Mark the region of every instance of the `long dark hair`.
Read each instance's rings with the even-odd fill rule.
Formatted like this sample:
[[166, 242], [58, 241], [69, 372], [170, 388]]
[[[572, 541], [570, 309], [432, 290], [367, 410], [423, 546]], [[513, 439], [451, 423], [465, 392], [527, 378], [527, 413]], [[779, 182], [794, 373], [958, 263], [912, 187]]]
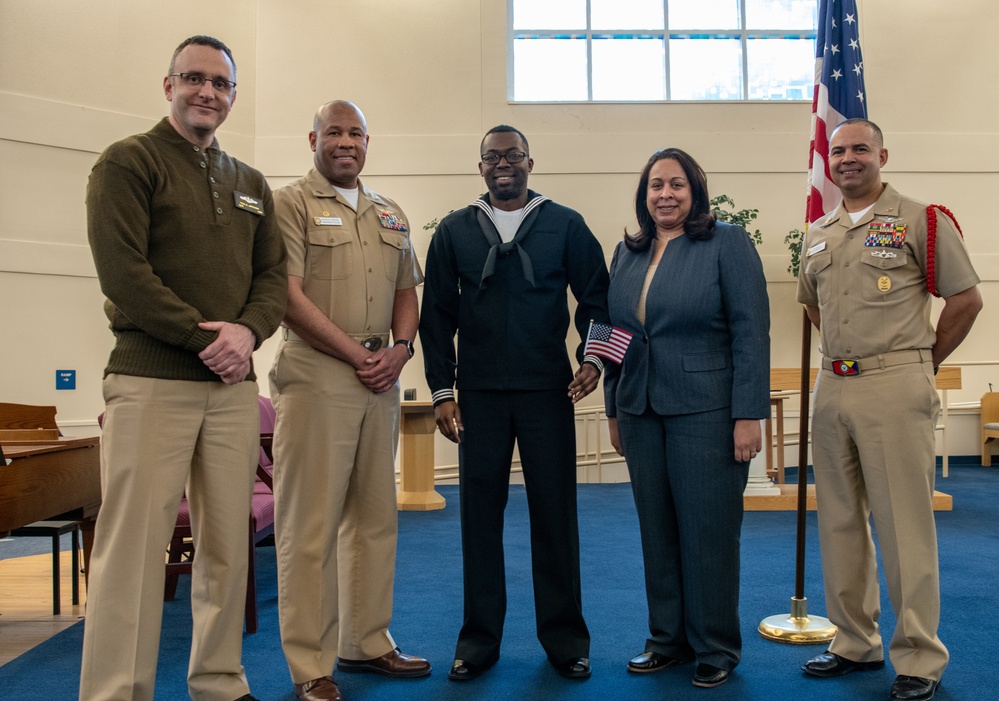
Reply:
[[687, 153], [677, 148], [664, 148], [653, 153], [641, 173], [635, 196], [635, 210], [640, 229], [636, 234], [629, 234], [625, 231], [624, 241], [629, 250], [640, 252], [647, 250], [657, 237], [655, 222], [648, 208], [646, 200], [651, 169], [656, 162], [668, 159], [676, 160], [683, 170], [691, 189], [692, 204], [690, 212], [683, 224], [684, 234], [698, 240], [704, 240], [711, 237], [716, 220], [715, 215], [711, 213], [706, 176], [700, 165]]

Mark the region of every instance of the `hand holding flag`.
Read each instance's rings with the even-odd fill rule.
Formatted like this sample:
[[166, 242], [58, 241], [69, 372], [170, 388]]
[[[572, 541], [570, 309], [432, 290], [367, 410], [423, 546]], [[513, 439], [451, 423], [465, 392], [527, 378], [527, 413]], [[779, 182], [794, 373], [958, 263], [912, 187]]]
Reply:
[[607, 324], [591, 321], [584, 348], [584, 355], [595, 355], [612, 361], [619, 364], [623, 361], [633, 334], [617, 327]]

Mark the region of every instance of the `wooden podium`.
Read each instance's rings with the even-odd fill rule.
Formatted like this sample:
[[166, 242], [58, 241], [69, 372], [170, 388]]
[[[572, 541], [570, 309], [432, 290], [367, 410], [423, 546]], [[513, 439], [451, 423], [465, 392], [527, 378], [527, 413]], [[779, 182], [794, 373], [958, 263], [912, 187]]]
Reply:
[[405, 511], [426, 511], [443, 509], [446, 503], [444, 497], [434, 490], [434, 444], [436, 427], [433, 403], [428, 401], [402, 401], [401, 406], [401, 423], [400, 464], [401, 482], [397, 497], [397, 509]]

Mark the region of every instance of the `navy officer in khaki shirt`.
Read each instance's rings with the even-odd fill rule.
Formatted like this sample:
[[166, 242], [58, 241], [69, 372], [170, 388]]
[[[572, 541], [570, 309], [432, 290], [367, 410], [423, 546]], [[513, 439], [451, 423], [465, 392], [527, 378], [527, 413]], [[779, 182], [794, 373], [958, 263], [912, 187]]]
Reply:
[[309, 138], [316, 165], [308, 174], [274, 193], [278, 220], [289, 254], [289, 298], [281, 343], [270, 376], [275, 411], [275, 505], [279, 617], [282, 642], [297, 697], [305, 701], [340, 700], [342, 695], [332, 676], [334, 664], [343, 672], [373, 672], [392, 677], [420, 677], [431, 673], [428, 661], [401, 653], [390, 633], [397, 530], [395, 460], [400, 418], [399, 375], [410, 358], [418, 321], [417, 286], [423, 278], [413, 251], [408, 220], [396, 203], [365, 186], [358, 177], [364, 165], [369, 139], [363, 114], [352, 102], [333, 101], [318, 108]]
[[[803, 664], [803, 672], [814, 677], [830, 677], [884, 667], [884, 653], [879, 626], [880, 603], [875, 548], [868, 519], [873, 515], [897, 623], [888, 653], [897, 675], [890, 698], [902, 701], [925, 701], [933, 697], [949, 658], [937, 634], [940, 606], [936, 536], [932, 505], [936, 464], [934, 430], [940, 405], [933, 378], [936, 369], [967, 336], [982, 305], [977, 276], [958, 232], [944, 213], [901, 195], [879, 175], [888, 158], [881, 131], [872, 121], [851, 118], [838, 127], [830, 139], [829, 174], [844, 196], [840, 206], [810, 227], [804, 243], [797, 298], [821, 334], [822, 367], [816, 384], [812, 436], [819, 525], [827, 609], [838, 631], [828, 650]], [[945, 299], [935, 330], [930, 322], [931, 290]]]

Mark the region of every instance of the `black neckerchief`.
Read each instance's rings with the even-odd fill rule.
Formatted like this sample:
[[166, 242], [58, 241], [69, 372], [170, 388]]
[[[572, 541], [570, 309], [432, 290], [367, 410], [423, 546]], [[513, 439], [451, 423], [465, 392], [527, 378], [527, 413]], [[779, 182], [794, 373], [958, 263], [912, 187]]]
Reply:
[[524, 215], [511, 242], [503, 242], [499, 235], [493, 216], [493, 212], [486, 195], [470, 204], [477, 209], [476, 216], [480, 227], [490, 247], [480, 281], [480, 287], [484, 287], [487, 279], [494, 274], [497, 254], [505, 254], [516, 249], [520, 257], [524, 278], [532, 287], [536, 287], [531, 260], [529, 255], [520, 244], [531, 228], [538, 215], [541, 205], [549, 199], [544, 196], [528, 190], [529, 199], [524, 209]]

